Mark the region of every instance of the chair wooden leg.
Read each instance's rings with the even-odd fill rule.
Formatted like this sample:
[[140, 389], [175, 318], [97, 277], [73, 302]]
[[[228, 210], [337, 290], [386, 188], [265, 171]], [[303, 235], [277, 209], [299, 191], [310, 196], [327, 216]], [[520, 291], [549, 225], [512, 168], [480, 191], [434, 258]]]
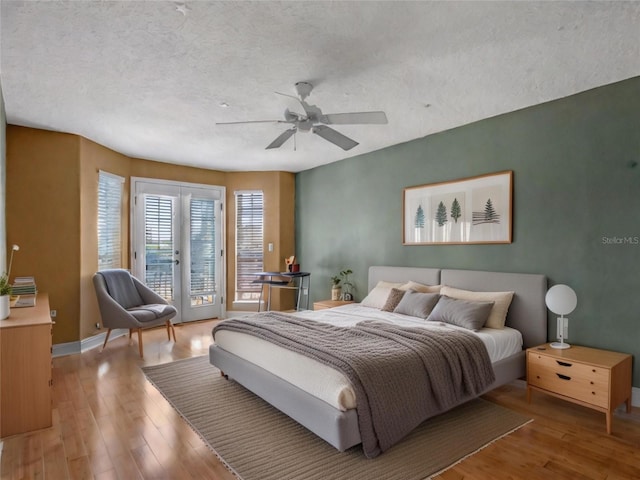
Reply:
[[169, 342], [171, 339], [171, 333], [173, 333], [173, 339], [175, 343], [176, 341], [175, 330], [173, 325], [170, 320], [168, 320], [166, 321], [167, 329], [167, 333]]
[[142, 329], [140, 328], [137, 329], [138, 334], [138, 338], [139, 348], [140, 357], [143, 358], [143, 350], [142, 333]]
[[105, 340], [103, 345], [102, 350], [104, 350], [106, 346], [112, 329], [110, 328], [109, 328], [106, 335]]

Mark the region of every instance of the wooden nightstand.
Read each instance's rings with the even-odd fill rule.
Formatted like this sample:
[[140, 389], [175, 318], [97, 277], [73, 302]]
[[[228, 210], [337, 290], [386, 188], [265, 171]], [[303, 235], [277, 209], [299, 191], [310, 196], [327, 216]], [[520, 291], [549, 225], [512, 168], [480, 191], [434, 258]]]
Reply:
[[562, 350], [552, 348], [547, 344], [527, 349], [527, 402], [531, 401], [531, 390], [535, 390], [603, 412], [606, 416], [606, 433], [611, 434], [611, 422], [613, 410], [625, 401], [627, 413], [631, 412], [631, 388], [632, 356], [627, 354], [578, 346]]
[[340, 306], [348, 304], [354, 303], [354, 301], [340, 300], [321, 300], [323, 301], [314, 302], [313, 306], [314, 311], [317, 310], [321, 310]]

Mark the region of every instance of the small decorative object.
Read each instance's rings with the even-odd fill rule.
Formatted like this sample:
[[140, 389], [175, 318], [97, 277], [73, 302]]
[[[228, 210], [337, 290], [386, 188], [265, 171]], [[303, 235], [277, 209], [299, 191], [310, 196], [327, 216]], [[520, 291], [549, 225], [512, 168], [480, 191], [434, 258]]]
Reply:
[[11, 252], [9, 265], [7, 273], [7, 279], [8, 281], [10, 276], [12, 265], [14, 252], [17, 251], [19, 251], [20, 247], [18, 245], [14, 244], [13, 243]]
[[568, 334], [568, 319], [563, 316], [572, 312], [577, 306], [577, 297], [575, 291], [567, 285], [560, 284], [554, 286], [549, 289], [545, 297], [545, 302], [550, 311], [561, 316], [557, 318], [557, 338], [561, 341], [551, 343], [550, 346], [557, 349], [567, 349], [571, 346], [563, 341], [569, 334], [565, 335], [565, 328]]
[[[292, 255], [292, 256], [285, 258], [286, 271], [288, 272], [292, 272], [293, 271], [293, 267], [295, 263], [296, 259], [295, 255]], [[299, 268], [298, 266], [298, 270], [299, 272]]]
[[341, 276], [333, 276], [332, 278], [331, 276], [332, 283], [331, 296], [331, 300], [335, 301], [340, 299], [342, 289], [340, 285], [341, 280]]
[[0, 320], [3, 320], [9, 317], [10, 311], [10, 298], [12, 291], [11, 285], [9, 281], [9, 277], [11, 270], [14, 252], [19, 250], [19, 246], [14, 244], [11, 251], [9, 266], [7, 273], [0, 276]]
[[340, 275], [342, 283], [342, 299], [349, 301], [353, 300], [353, 296], [352, 292], [353, 284], [350, 279], [350, 275], [354, 272], [350, 269], [346, 269], [341, 271], [339, 275]]
[[403, 245], [494, 243], [512, 243], [512, 170], [458, 180], [404, 188], [403, 201], [404, 208], [403, 227]]
[[0, 320], [4, 320], [9, 316], [10, 310], [10, 297], [12, 289], [8, 279], [8, 274], [3, 274], [0, 278]]
[[332, 283], [332, 295], [331, 300], [352, 300], [353, 296], [351, 289], [353, 288], [353, 284], [350, 280], [350, 275], [353, 273], [351, 269], [345, 269], [340, 271], [338, 275], [331, 277]]

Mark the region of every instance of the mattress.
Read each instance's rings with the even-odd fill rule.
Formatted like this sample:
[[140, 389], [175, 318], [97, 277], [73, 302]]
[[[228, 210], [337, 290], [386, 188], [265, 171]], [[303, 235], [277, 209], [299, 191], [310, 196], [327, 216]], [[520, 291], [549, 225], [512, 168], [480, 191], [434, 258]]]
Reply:
[[[215, 342], [219, 347], [264, 369], [327, 403], [337, 409], [344, 411], [356, 407], [355, 394], [349, 382], [341, 372], [307, 357], [252, 336], [230, 331], [222, 330], [216, 333]], [[347, 327], [365, 320], [374, 320], [392, 323], [399, 326], [427, 328], [443, 331], [461, 328], [452, 325], [436, 322], [427, 322], [420, 318], [383, 311], [355, 304], [350, 304], [326, 310], [296, 312], [295, 316]], [[506, 327], [500, 330], [485, 328], [474, 333], [482, 340], [486, 347], [492, 363], [496, 362], [522, 351], [522, 337], [519, 331]]]

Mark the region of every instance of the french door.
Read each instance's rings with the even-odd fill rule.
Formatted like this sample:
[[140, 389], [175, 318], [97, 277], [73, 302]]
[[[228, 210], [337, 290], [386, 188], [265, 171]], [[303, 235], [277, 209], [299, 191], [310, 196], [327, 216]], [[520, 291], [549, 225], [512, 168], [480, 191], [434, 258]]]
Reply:
[[132, 256], [132, 273], [178, 309], [177, 322], [223, 317], [225, 313], [223, 297], [224, 289], [223, 203], [225, 188], [132, 177], [131, 189], [134, 193], [132, 205]]

